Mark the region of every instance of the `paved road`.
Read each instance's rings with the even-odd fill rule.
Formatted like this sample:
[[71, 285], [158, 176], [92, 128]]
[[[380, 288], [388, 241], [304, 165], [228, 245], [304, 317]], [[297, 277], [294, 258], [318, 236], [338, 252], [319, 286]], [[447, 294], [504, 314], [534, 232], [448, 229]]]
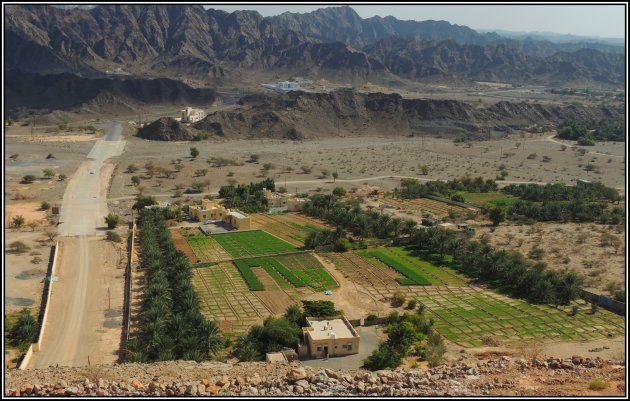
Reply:
[[[104, 235], [104, 217], [107, 213], [107, 187], [112, 168], [104, 163], [108, 158], [122, 154], [125, 144], [121, 139], [122, 126], [118, 123], [108, 125], [106, 137], [96, 142], [88, 156], [88, 160], [82, 163], [69, 182], [62, 201], [59, 228], [61, 250], [57, 270], [58, 281], [54, 283], [41, 350], [33, 355], [28, 368], [44, 368], [51, 365], [70, 366], [86, 365], [88, 354], [92, 357], [92, 362], [115, 359], [111, 351], [111, 344], [99, 347], [106, 331], [103, 326], [103, 308], [107, 306], [107, 292], [110, 286], [116, 287], [114, 278], [117, 259], [112, 256], [113, 248], [99, 239]], [[117, 294], [119, 289], [113, 288]]]

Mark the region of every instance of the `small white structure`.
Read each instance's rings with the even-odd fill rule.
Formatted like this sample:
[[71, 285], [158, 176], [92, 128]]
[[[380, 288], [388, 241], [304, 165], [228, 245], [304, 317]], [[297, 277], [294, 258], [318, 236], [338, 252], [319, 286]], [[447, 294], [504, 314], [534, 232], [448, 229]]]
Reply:
[[285, 81], [273, 84], [261, 84], [263, 87], [277, 91], [285, 92], [288, 91], [292, 91], [303, 90], [297, 82]]
[[203, 110], [199, 109], [195, 109], [191, 107], [186, 107], [186, 109], [180, 111], [182, 112], [181, 122], [186, 123], [194, 123], [198, 121], [199, 121], [205, 117], [205, 113]]

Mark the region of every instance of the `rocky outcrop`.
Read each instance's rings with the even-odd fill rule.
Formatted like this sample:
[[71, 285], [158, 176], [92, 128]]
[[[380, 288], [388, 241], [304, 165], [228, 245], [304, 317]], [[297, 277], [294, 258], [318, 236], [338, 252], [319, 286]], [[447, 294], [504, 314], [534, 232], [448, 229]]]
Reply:
[[195, 132], [173, 118], [165, 117], [157, 120], [150, 124], [146, 125], [138, 130], [137, 136], [144, 139], [164, 141], [186, 141], [195, 140], [197, 137]]
[[[180, 361], [149, 364], [132, 363], [112, 366], [96, 366], [80, 368], [54, 368], [30, 371], [11, 370], [6, 372], [5, 396], [211, 396], [215, 395], [268, 396], [460, 396], [503, 395], [579, 395], [592, 376], [617, 381], [624, 367], [602, 359], [576, 356], [567, 359], [514, 359], [507, 357], [474, 363], [459, 361], [451, 365], [443, 365], [428, 370], [400, 368], [380, 371], [316, 369], [292, 364], [189, 362]], [[567, 388], [565, 382], [573, 383]]]
[[350, 90], [340, 90], [328, 93], [292, 92], [280, 95], [255, 95], [244, 97], [239, 101], [240, 107], [232, 110], [215, 112], [196, 124], [195, 128], [202, 129], [228, 137], [253, 138], [260, 137], [296, 139], [293, 129], [299, 138], [312, 138], [342, 135], [409, 135], [417, 133], [452, 136], [465, 135], [473, 139], [481, 139], [493, 135], [498, 136], [536, 124], [558, 124], [566, 120], [586, 120], [621, 116], [619, 111], [604, 107], [568, 106], [500, 102], [487, 107], [477, 107], [465, 102], [450, 100], [406, 99], [397, 94], [370, 93], [366, 94]]

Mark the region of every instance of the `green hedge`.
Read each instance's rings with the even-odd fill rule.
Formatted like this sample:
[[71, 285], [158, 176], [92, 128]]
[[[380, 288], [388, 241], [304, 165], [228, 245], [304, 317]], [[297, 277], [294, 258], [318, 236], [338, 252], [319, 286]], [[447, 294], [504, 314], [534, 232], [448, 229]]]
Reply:
[[251, 269], [250, 264], [243, 260], [235, 260], [234, 263], [239, 271], [242, 275], [251, 291], [262, 291], [265, 289], [263, 285], [259, 280]]

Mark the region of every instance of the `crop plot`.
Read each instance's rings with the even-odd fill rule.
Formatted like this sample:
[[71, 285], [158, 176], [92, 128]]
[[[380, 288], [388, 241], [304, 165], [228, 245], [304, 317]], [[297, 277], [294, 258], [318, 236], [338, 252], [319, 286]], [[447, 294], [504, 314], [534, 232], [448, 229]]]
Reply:
[[449, 211], [460, 212], [466, 212], [468, 209], [459, 206], [447, 204], [447, 203], [427, 198], [409, 199], [400, 199], [388, 198], [383, 202], [399, 207], [404, 210], [414, 211], [427, 212], [437, 216], [444, 216], [448, 215]]
[[[505, 344], [514, 344], [529, 340], [552, 341], [590, 340], [605, 337], [610, 333], [617, 335], [624, 333], [624, 321], [622, 317], [601, 309], [594, 314], [590, 314], [590, 305], [580, 300], [569, 306], [557, 308], [546, 305], [529, 304], [524, 301], [507, 297], [490, 291], [467, 287], [415, 287], [410, 296], [417, 299], [426, 306], [427, 313], [434, 318], [436, 330], [449, 339], [463, 346], [471, 347], [483, 345], [482, 336], [494, 336]], [[579, 309], [575, 316], [570, 316], [570, 311], [573, 305], [577, 305]]]
[[221, 246], [214, 238], [206, 236], [202, 234], [190, 234], [185, 237], [196, 258], [196, 263], [202, 263], [226, 261], [231, 259], [231, 255], [224, 250]]
[[466, 279], [445, 265], [449, 264], [452, 257], [448, 256], [442, 257], [436, 254], [431, 254], [415, 247], [385, 247], [377, 249], [382, 253], [405, 265], [409, 268], [415, 269], [433, 285], [439, 286], [444, 285], [460, 286], [466, 284]]
[[339, 284], [334, 279], [314, 256], [308, 253], [297, 253], [299, 254], [282, 255], [275, 257], [275, 259], [299, 277], [312, 288], [317, 291], [338, 288]]
[[399, 284], [396, 280], [405, 278], [403, 275], [390, 268], [375, 258], [367, 259], [351, 252], [343, 253], [329, 253], [325, 256], [331, 260], [340, 271], [350, 280], [363, 286], [370, 291], [379, 299], [385, 299], [389, 298], [397, 291], [404, 287]]
[[281, 288], [286, 289], [294, 287], [297, 288], [310, 287], [317, 291], [328, 289], [337, 288], [338, 284], [328, 273], [322, 265], [313, 257], [306, 253], [300, 253], [275, 257], [271, 257], [244, 259], [237, 260], [234, 262], [239, 270], [243, 275], [249, 287], [253, 291], [260, 291], [268, 289], [259, 281], [257, 276], [252, 270], [257, 267], [261, 267], [276, 283]]
[[193, 284], [200, 297], [202, 312], [208, 319], [215, 320], [223, 332], [244, 332], [252, 325], [260, 322], [271, 313], [260, 300], [251, 294], [246, 283], [239, 272], [232, 263], [226, 262], [207, 268], [199, 268], [193, 269]]
[[309, 232], [318, 231], [327, 226], [297, 214], [291, 213], [286, 214], [256, 214], [252, 215], [252, 221], [254, 226], [270, 233], [296, 246], [302, 246]]
[[289, 252], [297, 250], [297, 247], [263, 231], [249, 231], [221, 234], [215, 234], [210, 237], [214, 239], [234, 258], [259, 256]]

